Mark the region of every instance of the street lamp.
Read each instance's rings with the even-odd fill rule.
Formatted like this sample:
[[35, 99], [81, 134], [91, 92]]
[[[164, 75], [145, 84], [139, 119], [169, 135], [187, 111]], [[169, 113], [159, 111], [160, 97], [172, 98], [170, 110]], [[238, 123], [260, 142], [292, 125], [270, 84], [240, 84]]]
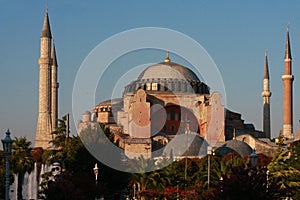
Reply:
[[255, 151], [255, 148], [252, 153], [250, 155], [250, 162], [252, 167], [255, 167], [257, 165], [258, 161], [258, 156]]
[[97, 166], [97, 163], [96, 163], [94, 168], [93, 168], [95, 176], [96, 186], [98, 185], [98, 179], [97, 181], [98, 177], [99, 169]]
[[179, 182], [177, 179], [177, 200], [179, 200], [179, 184], [178, 186]]
[[221, 175], [220, 180], [220, 191], [222, 194], [223, 190], [223, 177]]
[[266, 192], [268, 192], [269, 182], [269, 175], [270, 171], [268, 169], [266, 172], [267, 183], [266, 184]]
[[[98, 181], [97, 178], [98, 180], [99, 169], [97, 165], [97, 163], [96, 163], [94, 168], [93, 169], [95, 176], [96, 186], [96, 190], [98, 185]], [[98, 199], [96, 194], [95, 200], [97, 200]]]
[[1, 140], [3, 144], [3, 149], [5, 156], [6, 163], [6, 167], [5, 172], [6, 170], [5, 179], [6, 177], [5, 188], [5, 200], [9, 200], [9, 180], [10, 172], [9, 161], [12, 150], [12, 146], [13, 140], [11, 139], [9, 130], [7, 130], [5, 138]]
[[211, 157], [210, 157], [213, 153], [214, 155], [213, 148], [210, 146], [207, 147], [208, 162], [208, 180], [207, 178], [208, 186], [208, 190], [210, 186], [210, 169], [211, 159], [210, 161]]

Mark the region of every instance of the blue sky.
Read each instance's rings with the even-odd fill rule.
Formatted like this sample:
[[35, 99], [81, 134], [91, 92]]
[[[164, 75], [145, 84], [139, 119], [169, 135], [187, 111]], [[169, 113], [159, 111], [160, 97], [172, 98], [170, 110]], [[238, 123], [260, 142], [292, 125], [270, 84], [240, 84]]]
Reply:
[[[283, 72], [283, 62], [285, 38], [285, 26], [290, 23], [290, 35], [292, 47], [294, 83], [294, 129], [298, 128], [298, 121], [300, 117], [299, 105], [300, 71], [300, 2], [295, 0], [287, 1], [212, 1], [208, 0], [194, 1], [175, 0], [171, 1], [75, 1], [60, 0], [52, 1], [8, 1], [0, 0], [0, 64], [1, 68], [0, 79], [0, 132], [3, 136], [8, 127], [14, 136], [27, 136], [29, 140], [34, 140], [38, 109], [38, 75], [39, 39], [45, 12], [45, 6], [48, 5], [52, 34], [55, 40], [59, 70], [59, 116], [72, 112], [72, 91], [76, 73], [86, 56], [101, 42], [113, 35], [133, 28], [146, 27], [160, 27], [172, 29], [186, 34], [202, 45], [210, 55], [220, 70], [225, 85], [227, 98], [227, 108], [242, 114], [242, 118], [248, 123], [254, 123], [257, 129], [262, 130], [262, 99], [261, 94], [263, 82], [264, 51], [268, 48], [272, 98], [271, 96], [272, 134], [275, 138], [282, 126], [282, 85], [281, 76]], [[145, 55], [147, 62], [159, 62], [164, 58], [164, 54], [156, 53], [151, 56]], [[74, 124], [72, 123], [74, 135], [75, 133]]]

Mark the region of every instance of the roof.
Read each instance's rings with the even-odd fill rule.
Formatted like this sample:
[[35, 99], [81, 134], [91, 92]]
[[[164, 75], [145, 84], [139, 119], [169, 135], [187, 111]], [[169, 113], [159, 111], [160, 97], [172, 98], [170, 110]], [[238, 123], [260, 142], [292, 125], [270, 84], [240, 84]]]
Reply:
[[245, 156], [249, 156], [253, 151], [251, 147], [247, 144], [243, 142], [236, 140], [231, 140], [227, 141], [222, 147], [219, 148], [223, 148], [225, 147], [231, 149], [237, 153], [242, 157], [244, 158]]
[[142, 72], [141, 72], [137, 78], [137, 80], [157, 79], [174, 79], [189, 80], [193, 80], [200, 81], [196, 74], [191, 70], [188, 68], [176, 63], [172, 62], [163, 62], [156, 64], [152, 65], [147, 68]]
[[175, 157], [190, 156], [205, 156], [207, 152], [207, 147], [208, 145], [206, 141], [197, 133], [191, 133], [187, 134], [177, 134], [167, 145], [164, 150], [164, 154], [168, 155], [172, 155], [171, 154]]
[[120, 103], [121, 105], [123, 103], [123, 99], [121, 98], [117, 98], [113, 99], [100, 102], [96, 107], [101, 106], [108, 106], [115, 105]]

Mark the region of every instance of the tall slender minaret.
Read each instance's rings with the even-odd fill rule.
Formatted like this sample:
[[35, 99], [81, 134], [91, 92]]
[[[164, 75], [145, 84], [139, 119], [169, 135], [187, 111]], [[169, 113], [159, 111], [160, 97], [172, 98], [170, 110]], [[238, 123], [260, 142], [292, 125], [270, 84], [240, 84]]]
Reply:
[[292, 62], [291, 51], [288, 26], [286, 32], [286, 45], [284, 61], [284, 75], [282, 75], [283, 87], [283, 133], [284, 137], [289, 138], [293, 138], [293, 88], [292, 84], [294, 79], [294, 77], [292, 74]]
[[51, 67], [52, 63], [51, 54], [51, 41], [52, 37], [49, 23], [48, 12], [48, 8], [46, 8], [46, 14], [44, 20], [44, 22], [40, 39], [40, 57], [38, 61], [40, 66], [39, 77], [39, 108], [37, 128], [35, 142], [35, 147], [41, 147], [45, 149], [49, 148], [52, 145], [48, 143], [53, 139], [51, 134], [52, 130], [51, 119]]
[[263, 98], [263, 130], [265, 134], [266, 138], [271, 138], [271, 134], [270, 117], [270, 98], [271, 96], [269, 80], [270, 81], [269, 75], [268, 62], [267, 49], [265, 52], [264, 75], [263, 86], [262, 96]]
[[51, 75], [51, 99], [51, 111], [52, 127], [52, 131], [55, 131], [57, 127], [58, 109], [58, 89], [59, 85], [57, 81], [57, 69], [58, 65], [57, 64], [56, 53], [54, 44], [54, 40], [52, 38], [52, 43], [51, 56], [52, 60]]

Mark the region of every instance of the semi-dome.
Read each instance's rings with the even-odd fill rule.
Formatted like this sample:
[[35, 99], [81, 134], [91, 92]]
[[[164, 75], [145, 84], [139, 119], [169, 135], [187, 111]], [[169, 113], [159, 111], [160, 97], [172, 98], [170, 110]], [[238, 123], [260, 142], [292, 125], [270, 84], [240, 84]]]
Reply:
[[221, 152], [225, 155], [226, 150], [227, 148], [227, 153], [234, 152], [238, 153], [243, 159], [245, 156], [249, 156], [252, 152], [253, 151], [251, 147], [248, 144], [241, 141], [235, 140], [228, 140], [224, 145], [220, 147], [217, 151]]
[[198, 156], [202, 157], [206, 155], [207, 153], [207, 148], [208, 144], [198, 133], [192, 132], [188, 134], [177, 134], [167, 145], [164, 149], [163, 154], [163, 155], [167, 155], [169, 156], [171, 155], [175, 157], [192, 156], [190, 157]]
[[157, 64], [151, 65], [141, 72], [135, 81], [131, 82], [130, 84], [125, 87], [125, 93], [134, 92], [138, 89], [143, 89], [151, 93], [155, 93], [159, 92], [168, 93], [172, 92], [175, 93], [188, 93], [205, 94], [209, 94], [209, 87], [205, 83], [201, 82], [197, 76], [193, 71], [188, 68], [184, 66], [171, 61], [167, 55], [165, 61]]

